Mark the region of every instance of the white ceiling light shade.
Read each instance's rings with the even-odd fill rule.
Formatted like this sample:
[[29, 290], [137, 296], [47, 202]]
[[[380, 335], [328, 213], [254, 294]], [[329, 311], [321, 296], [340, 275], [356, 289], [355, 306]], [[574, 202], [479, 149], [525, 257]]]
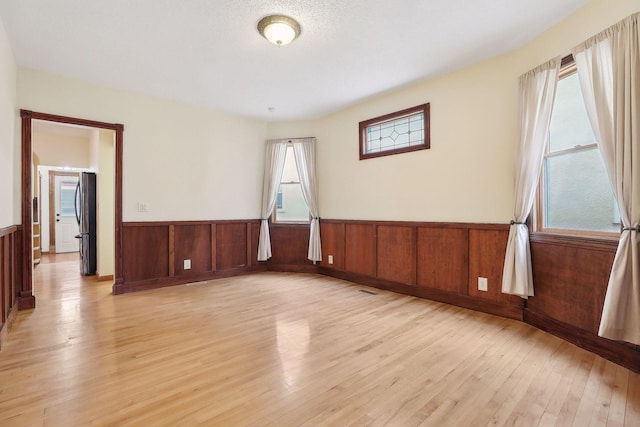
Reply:
[[258, 24], [258, 30], [267, 40], [276, 45], [280, 46], [288, 44], [300, 35], [300, 24], [292, 18], [282, 15], [270, 15], [261, 19]]

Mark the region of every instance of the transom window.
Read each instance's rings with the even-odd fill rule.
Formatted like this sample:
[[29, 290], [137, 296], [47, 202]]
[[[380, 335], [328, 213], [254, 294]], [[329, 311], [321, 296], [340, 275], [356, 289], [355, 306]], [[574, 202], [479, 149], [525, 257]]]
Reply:
[[620, 218], [603, 160], [597, 145], [589, 120], [581, 91], [575, 63], [572, 62], [562, 68], [557, 86], [550, 126], [548, 142], [544, 158], [542, 175], [540, 183], [536, 227], [538, 231], [568, 234], [601, 235], [607, 236], [620, 233]]
[[273, 222], [280, 223], [308, 223], [310, 220], [310, 215], [308, 207], [304, 198], [294, 154], [293, 145], [289, 144], [286, 151], [284, 168], [276, 200], [276, 205], [273, 214]]
[[368, 120], [359, 123], [360, 159], [364, 159], [426, 149], [430, 148], [429, 133], [429, 103], [414, 107]]

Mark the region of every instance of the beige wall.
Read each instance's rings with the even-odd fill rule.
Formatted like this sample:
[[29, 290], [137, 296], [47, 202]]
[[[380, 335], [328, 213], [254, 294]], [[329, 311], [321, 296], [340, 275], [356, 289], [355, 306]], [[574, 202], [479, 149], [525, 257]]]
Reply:
[[114, 225], [115, 217], [114, 213], [115, 155], [115, 133], [110, 130], [95, 130], [92, 135], [91, 146], [91, 167], [97, 174], [97, 271], [100, 276], [114, 275], [115, 259], [115, 246], [114, 242], [115, 232]]
[[40, 160], [40, 164], [50, 166], [63, 167], [90, 168], [90, 138], [65, 135], [61, 135], [45, 133], [33, 132], [32, 135], [33, 153], [38, 155]]
[[[123, 221], [183, 220], [256, 218], [260, 216], [266, 123], [213, 111], [108, 88], [29, 69], [18, 68], [18, 106], [35, 111], [124, 124], [123, 163]], [[149, 210], [145, 213], [136, 211], [138, 202], [147, 202]], [[16, 136], [16, 147], [21, 144]], [[19, 167], [14, 176], [19, 176]]]
[[[18, 69], [18, 104], [20, 108], [124, 124], [124, 221], [258, 218], [260, 210], [265, 138], [313, 136], [318, 138], [317, 159], [321, 216], [327, 218], [483, 222], [506, 222], [512, 218], [514, 183], [513, 158], [518, 137], [517, 122], [517, 83], [521, 74], [554, 56], [569, 53], [569, 48], [638, 10], [637, 0], [595, 0], [570, 17], [518, 50], [447, 75], [371, 99], [321, 119], [288, 123], [265, 123], [104, 87], [23, 68]], [[357, 122], [425, 102], [431, 102], [431, 150], [362, 161], [358, 160]], [[149, 213], [137, 212], [138, 201], [148, 203]], [[19, 177], [19, 162], [13, 178]]]
[[19, 160], [19, 149], [16, 153], [14, 141], [14, 127], [16, 111], [16, 66], [2, 20], [0, 18], [0, 200], [3, 206], [0, 210], [0, 228], [20, 223], [20, 212], [19, 205], [15, 207], [15, 189], [19, 184], [19, 169], [15, 171], [15, 165]]
[[[316, 136], [318, 140], [317, 164], [319, 177], [320, 209], [322, 218], [482, 222], [507, 222], [512, 218], [514, 183], [514, 147], [518, 140], [517, 117], [517, 88], [519, 75], [555, 56], [567, 54], [573, 46], [640, 9], [637, 0], [594, 0], [581, 10], [518, 50], [450, 74], [375, 98], [321, 119], [303, 122], [270, 124], [268, 138], [281, 138], [301, 136]], [[360, 161], [358, 154], [358, 122], [384, 114], [420, 104], [431, 102], [431, 150]]]

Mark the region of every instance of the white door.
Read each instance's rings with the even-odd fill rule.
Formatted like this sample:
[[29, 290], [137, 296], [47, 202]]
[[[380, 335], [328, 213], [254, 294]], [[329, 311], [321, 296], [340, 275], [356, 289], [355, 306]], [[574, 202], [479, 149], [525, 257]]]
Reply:
[[79, 240], [74, 237], [80, 232], [76, 217], [75, 206], [76, 189], [79, 179], [77, 176], [65, 176], [55, 175], [55, 192], [54, 196], [55, 206], [55, 249], [56, 253], [71, 252], [75, 252], [79, 251]]

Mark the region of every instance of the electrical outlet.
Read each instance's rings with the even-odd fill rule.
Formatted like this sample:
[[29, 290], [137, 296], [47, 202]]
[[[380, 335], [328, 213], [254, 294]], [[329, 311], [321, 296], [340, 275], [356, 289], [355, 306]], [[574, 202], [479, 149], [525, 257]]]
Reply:
[[138, 212], [148, 212], [148, 203], [144, 202], [138, 202]]
[[328, 262], [329, 264], [333, 264], [334, 260], [333, 262], [333, 255], [328, 255]]
[[488, 291], [488, 279], [484, 277], [478, 277], [478, 290], [481, 291]]
[[185, 259], [183, 265], [184, 263], [184, 270], [192, 269], [191, 268], [191, 260], [189, 259]]

